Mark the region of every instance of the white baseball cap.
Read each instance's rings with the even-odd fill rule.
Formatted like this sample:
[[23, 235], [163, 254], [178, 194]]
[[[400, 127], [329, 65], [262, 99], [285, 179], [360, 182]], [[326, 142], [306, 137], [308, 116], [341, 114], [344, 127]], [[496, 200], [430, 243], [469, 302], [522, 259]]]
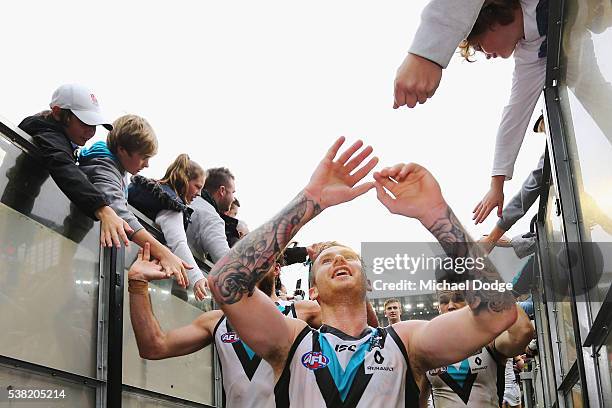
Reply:
[[110, 131], [112, 127], [111, 123], [103, 116], [97, 100], [93, 92], [81, 85], [75, 84], [65, 84], [56, 89], [53, 94], [51, 102], [49, 105], [52, 109], [55, 105], [63, 109], [69, 109], [79, 119], [85, 124], [94, 126], [101, 125]]

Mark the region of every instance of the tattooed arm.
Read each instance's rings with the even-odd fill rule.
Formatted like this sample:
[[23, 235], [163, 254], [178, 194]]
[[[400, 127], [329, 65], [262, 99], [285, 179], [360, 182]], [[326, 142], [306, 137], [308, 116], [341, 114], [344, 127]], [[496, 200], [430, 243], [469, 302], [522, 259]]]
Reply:
[[351, 158], [364, 144], [359, 140], [336, 158], [339, 150], [344, 142], [344, 137], [336, 141], [316, 168], [307, 186], [278, 214], [271, 220], [247, 235], [232, 248], [229, 253], [216, 263], [209, 276], [209, 285], [214, 297], [238, 333], [241, 339], [259, 355], [267, 360], [276, 368], [281, 367], [293, 340], [306, 323], [293, 319], [287, 319], [280, 314], [271, 299], [256, 288], [256, 284], [261, 280], [270, 267], [275, 258], [302, 226], [328, 207], [349, 201], [373, 188], [374, 182], [357, 184], [370, 172], [377, 162], [376, 157], [361, 165], [372, 152], [372, 147], [367, 147]]
[[[404, 322], [398, 332], [406, 343], [410, 352], [416, 356], [416, 362], [422, 369], [435, 368], [459, 361], [469, 356], [487, 344], [513, 324], [516, 319], [515, 299], [509, 291], [474, 289], [475, 280], [485, 284], [503, 282], [502, 278], [479, 246], [473, 242], [444, 199], [437, 181], [426, 169], [418, 165], [412, 163], [407, 165], [401, 164], [383, 170], [374, 174], [378, 198], [391, 212], [418, 219], [438, 240], [447, 256], [453, 259], [464, 258], [480, 259], [482, 267], [468, 269], [462, 274], [456, 274], [453, 270], [446, 277], [451, 282], [462, 282], [466, 284], [465, 298], [469, 307], [439, 316], [428, 322]], [[431, 338], [440, 339], [432, 343]]]

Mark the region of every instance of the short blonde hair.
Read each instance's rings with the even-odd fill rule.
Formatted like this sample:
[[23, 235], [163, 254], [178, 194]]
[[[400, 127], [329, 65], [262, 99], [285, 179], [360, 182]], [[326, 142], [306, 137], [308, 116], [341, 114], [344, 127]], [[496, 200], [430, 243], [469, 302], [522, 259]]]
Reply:
[[157, 153], [158, 143], [155, 133], [153, 129], [146, 119], [136, 115], [123, 115], [113, 122], [113, 129], [108, 133], [107, 140], [107, 145], [111, 152], [116, 154], [119, 147], [123, 147], [129, 154], [138, 153], [149, 157], [153, 156]]
[[399, 299], [395, 298], [389, 298], [391, 299], [387, 299], [384, 303], [384, 305], [383, 307], [385, 311], [387, 307], [390, 304], [394, 303], [398, 303], [400, 306], [401, 309], [401, 303]]

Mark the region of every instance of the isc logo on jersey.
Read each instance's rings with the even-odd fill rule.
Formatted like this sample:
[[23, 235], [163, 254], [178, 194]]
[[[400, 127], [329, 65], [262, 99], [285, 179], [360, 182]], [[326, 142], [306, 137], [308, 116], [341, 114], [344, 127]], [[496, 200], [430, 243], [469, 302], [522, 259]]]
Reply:
[[356, 348], [356, 345], [354, 344], [350, 345], [342, 344], [336, 344], [335, 349], [335, 351], [340, 352], [346, 351], [347, 350], [351, 352], [355, 352]]
[[316, 370], [320, 368], [323, 368], [329, 364], [329, 358], [320, 352], [315, 352], [311, 351], [304, 354], [301, 359], [302, 364], [307, 368], [311, 370]]
[[222, 342], [225, 343], [234, 343], [240, 340], [240, 339], [236, 333], [234, 332], [226, 332], [228, 333], [224, 333], [221, 337]]

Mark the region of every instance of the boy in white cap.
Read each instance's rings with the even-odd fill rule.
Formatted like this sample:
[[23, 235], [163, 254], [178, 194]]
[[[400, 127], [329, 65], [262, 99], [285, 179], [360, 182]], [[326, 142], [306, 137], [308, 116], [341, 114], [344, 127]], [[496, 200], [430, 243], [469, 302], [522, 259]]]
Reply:
[[34, 142], [38, 147], [43, 163], [58, 186], [78, 208], [90, 217], [101, 221], [101, 242], [103, 246], [120, 246], [122, 240], [127, 247], [129, 243], [128, 235], [134, 231], [111, 208], [103, 193], [94, 186], [76, 164], [76, 151], [93, 137], [96, 131], [96, 126], [101, 125], [110, 131], [112, 127], [110, 121], [106, 120], [102, 114], [96, 97], [90, 90], [80, 85], [66, 83], [54, 91], [50, 105], [50, 110], [26, 118], [19, 124], [20, 128], [32, 136]]

